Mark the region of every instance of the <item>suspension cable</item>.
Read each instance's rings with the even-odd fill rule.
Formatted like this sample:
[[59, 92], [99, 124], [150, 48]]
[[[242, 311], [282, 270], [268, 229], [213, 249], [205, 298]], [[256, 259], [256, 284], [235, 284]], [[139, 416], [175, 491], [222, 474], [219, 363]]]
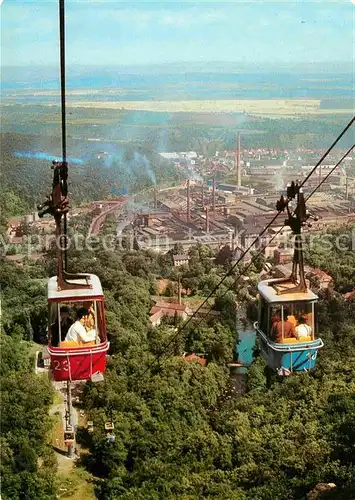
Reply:
[[[286, 227], [283, 225], [264, 246], [254, 255], [252, 259], [249, 263], [235, 279], [234, 286], [238, 280], [243, 276], [254, 263], [254, 262], [259, 256], [263, 254], [264, 251], [282, 231]], [[329, 177], [351, 152], [355, 145], [353, 145], [343, 156], [336, 164], [332, 169], [327, 175], [319, 184], [307, 197], [304, 201], [308, 201], [311, 197]], [[202, 323], [213, 309], [214, 305], [212, 305], [204, 314], [202, 318], [195, 326], [194, 330]], [[229, 291], [233, 288], [229, 286], [223, 293], [220, 297], [224, 297], [228, 291]], [[298, 209], [298, 204], [294, 211], [294, 212]]]
[[60, 41], [60, 68], [61, 90], [61, 123], [62, 145], [62, 161], [65, 162], [67, 157], [66, 136], [66, 85], [65, 62], [65, 0], [59, 0], [59, 19]]
[[192, 315], [188, 318], [178, 330], [174, 336], [170, 339], [164, 347], [162, 352], [156, 356], [155, 360], [149, 365], [143, 373], [142, 376], [147, 372], [164, 353], [192, 320], [203, 307], [215, 293], [224, 282], [228, 276], [230, 276], [235, 268], [255, 245], [259, 239], [269, 228], [277, 218], [281, 212], [280, 210], [265, 227], [261, 232], [253, 241], [233, 265], [229, 271], [225, 274]]
[[349, 122], [340, 134], [334, 141], [332, 144], [317, 163], [315, 166], [306, 177], [302, 183], [301, 188], [308, 180], [313, 174], [323, 161], [328, 155], [340, 140], [350, 128], [353, 124], [355, 120], [355, 115]]
[[[285, 227], [285, 223], [261, 248], [252, 258], [246, 267], [235, 277], [235, 281], [233, 284], [234, 287], [241, 277], [245, 275], [245, 274], [252, 266], [255, 262], [258, 257], [263, 254], [264, 251], [274, 240], [282, 231]], [[195, 324], [194, 330], [203, 322], [213, 309], [214, 303], [204, 314], [204, 315], [196, 325]], [[220, 297], [223, 298], [233, 287], [229, 287], [222, 293]]]
[[[253, 256], [251, 260], [248, 264], [238, 275], [235, 279], [233, 286], [238, 282], [241, 277], [245, 275], [246, 271], [252, 266], [257, 258], [262, 254], [265, 249], [282, 231], [285, 227], [285, 223], [260, 250]], [[158, 354], [148, 367], [143, 373], [142, 376], [157, 362], [158, 362], [161, 357], [165, 354], [169, 355], [169, 352], [167, 352], [172, 343], [175, 341], [185, 328], [190, 321], [186, 321], [176, 333], [169, 341], [164, 348], [162, 352]], [[195, 331], [198, 327], [206, 318], [210, 313], [213, 310], [214, 304], [212, 304], [207, 311], [203, 313], [203, 317], [194, 325], [193, 331]], [[224, 297], [231, 289], [229, 286], [223, 293], [220, 297]], [[194, 313], [190, 318], [191, 320], [201, 308], [201, 305]]]
[[[159, 353], [143, 372], [141, 376], [145, 375], [163, 355], [173, 342], [178, 338], [181, 333], [219, 288], [227, 277], [231, 275], [233, 271], [248, 253], [271, 226], [282, 212], [280, 209], [273, 218], [265, 227], [242, 254], [227, 273], [223, 277], [210, 293], [207, 297], [183, 325], [179, 328], [175, 334], [167, 343], [164, 347], [161, 353]], [[305, 182], [315, 173], [318, 167], [329, 154], [336, 145], [353, 124], [355, 120], [355, 115], [333, 142], [332, 144], [323, 155], [303, 181], [300, 186], [300, 188], [304, 186]], [[237, 279], [239, 279], [253, 263], [253, 259], [244, 271], [244, 272], [239, 275]], [[273, 236], [269, 243], [280, 233], [284, 226]], [[291, 199], [286, 199], [286, 205], [288, 205]], [[350, 153], [348, 152], [336, 166], [343, 161], [344, 157]], [[261, 254], [262, 249], [254, 258], [254, 259]], [[315, 189], [312, 194], [319, 188], [320, 184]], [[207, 314], [209, 313], [212, 308], [210, 308]], [[351, 151], [354, 146], [352, 146]]]
[[309, 199], [321, 186], [330, 176], [336, 169], [344, 160], [351, 152], [355, 146], [355, 143], [354, 145], [350, 147], [350, 148], [336, 164], [328, 173], [322, 180], [314, 190], [306, 197], [305, 201], [306, 203]]
[[[65, 0], [59, 0], [59, 24], [60, 46], [60, 69], [61, 91], [61, 125], [62, 147], [62, 162], [65, 163], [67, 159], [66, 127], [66, 84], [65, 61]], [[64, 212], [63, 219], [64, 251], [64, 267], [67, 272], [68, 255], [67, 257], [67, 214]]]

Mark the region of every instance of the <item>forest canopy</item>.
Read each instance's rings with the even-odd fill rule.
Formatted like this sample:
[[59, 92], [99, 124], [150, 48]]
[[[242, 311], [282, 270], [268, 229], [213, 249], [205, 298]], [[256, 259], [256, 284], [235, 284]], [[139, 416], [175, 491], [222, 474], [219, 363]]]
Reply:
[[[107, 324], [111, 350], [105, 382], [85, 385], [83, 404], [87, 419], [94, 421], [94, 432], [90, 435], [83, 429], [80, 437], [90, 451], [84, 465], [93, 474], [97, 499], [177, 498], [260, 499], [301, 499], [319, 482], [334, 482], [338, 488], [328, 498], [351, 500], [354, 491], [355, 421], [355, 306], [354, 299], [346, 301], [339, 291], [348, 275], [349, 255], [345, 252], [317, 263], [330, 273], [338, 273], [336, 289], [332, 294], [321, 293], [318, 311], [319, 331], [324, 343], [316, 370], [310, 373], [297, 373], [285, 379], [269, 372], [258, 354], [249, 370], [246, 393], [236, 396], [230, 383], [227, 363], [233, 359], [236, 336], [235, 328], [224, 316], [185, 330], [162, 356], [162, 347], [172, 338], [175, 326], [165, 322], [158, 328], [151, 328], [148, 317], [157, 277], [167, 271], [167, 261], [142, 250], [109, 252], [99, 250], [71, 254], [72, 271], [89, 271], [99, 275], [105, 290]], [[14, 270], [13, 264], [1, 262], [1, 278], [3, 298], [2, 362], [3, 498], [55, 498], [57, 483], [47, 469], [54, 459], [44, 437], [50, 426], [47, 415], [52, 396], [50, 385], [34, 374], [30, 347], [40, 331], [45, 334], [46, 316], [45, 284], [47, 275], [54, 271], [50, 252], [42, 262], [27, 262], [23, 268]], [[213, 285], [218, 266], [211, 265], [208, 248], [191, 249], [191, 266], [183, 270], [187, 283], [195, 278], [198, 291], [207, 290]], [[207, 366], [183, 361], [182, 351], [204, 352], [208, 361]], [[116, 440], [108, 443], [104, 423], [114, 421]], [[225, 311], [229, 311], [227, 302], [219, 305]]]

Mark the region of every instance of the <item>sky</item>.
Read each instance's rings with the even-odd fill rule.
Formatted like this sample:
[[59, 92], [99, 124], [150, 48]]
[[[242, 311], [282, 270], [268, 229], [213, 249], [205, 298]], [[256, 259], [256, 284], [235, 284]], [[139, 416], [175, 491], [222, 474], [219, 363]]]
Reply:
[[[68, 65], [122, 66], [162, 64], [176, 62], [194, 62], [205, 63], [210, 61], [251, 63], [255, 64], [282, 63], [345, 62], [355, 61], [355, 0], [299, 0], [295, 2], [287, 0], [274, 1], [260, 0], [225, 2], [212, 2], [206, 1], [182, 3], [177, 1], [151, 2], [123, 2], [116, 0], [66, 0], [66, 49]], [[58, 8], [56, 0], [3, 0], [0, 7], [1, 23], [1, 66], [52, 66], [58, 63]]]

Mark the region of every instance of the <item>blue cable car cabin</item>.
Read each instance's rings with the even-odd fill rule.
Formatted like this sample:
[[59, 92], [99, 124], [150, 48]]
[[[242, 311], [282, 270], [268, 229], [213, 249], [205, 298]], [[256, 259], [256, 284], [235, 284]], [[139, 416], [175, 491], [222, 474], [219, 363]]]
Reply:
[[323, 346], [322, 340], [316, 336], [315, 305], [319, 297], [309, 290], [303, 292], [294, 290], [290, 287], [289, 293], [279, 294], [278, 287], [279, 279], [271, 280], [261, 281], [258, 286], [260, 296], [258, 321], [255, 326], [260, 342], [261, 352], [268, 366], [282, 375], [286, 375], [294, 371], [308, 371], [315, 367], [318, 350]]
[[[261, 352], [269, 367], [282, 375], [288, 375], [295, 371], [308, 371], [315, 367], [318, 350], [323, 346], [322, 340], [316, 337], [315, 304], [318, 299], [317, 295], [308, 289], [305, 278], [301, 230], [306, 224], [310, 226], [308, 219], [313, 217], [306, 208], [302, 185], [293, 182], [287, 186], [287, 195], [286, 199], [282, 196], [275, 206], [280, 213], [286, 209], [288, 217], [284, 224], [290, 227], [294, 235], [294, 251], [292, 269], [290, 276], [286, 278], [261, 281], [258, 286], [260, 298], [259, 307], [259, 317], [255, 327], [260, 340]], [[295, 210], [291, 211], [291, 203], [292, 199], [297, 199], [297, 206]]]

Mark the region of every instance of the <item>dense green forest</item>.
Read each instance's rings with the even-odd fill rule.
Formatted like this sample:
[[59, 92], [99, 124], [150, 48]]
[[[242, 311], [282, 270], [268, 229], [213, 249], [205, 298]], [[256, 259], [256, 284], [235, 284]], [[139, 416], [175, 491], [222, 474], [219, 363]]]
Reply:
[[[335, 289], [344, 293], [353, 290], [355, 286], [355, 225], [351, 225], [346, 228], [341, 227], [337, 229], [331, 228], [321, 234], [313, 236], [306, 246], [306, 252], [305, 256], [308, 263], [312, 266], [323, 270], [330, 273], [334, 281]], [[313, 287], [319, 291], [319, 283], [313, 281]]]
[[[84, 157], [81, 163], [70, 163], [70, 190], [72, 202], [80, 204], [90, 201], [110, 198], [123, 194], [129, 194], [136, 193], [146, 188], [150, 188], [156, 184], [171, 185], [176, 184], [184, 178], [184, 174], [179, 172], [148, 147], [139, 144], [121, 145], [114, 147], [108, 162], [104, 156], [97, 153], [104, 147], [93, 149], [88, 146], [83, 150], [80, 146], [78, 141], [69, 140], [68, 146], [75, 156]], [[0, 135], [0, 144], [2, 159], [0, 194], [1, 198], [4, 202], [4, 210], [11, 215], [18, 215], [27, 210], [34, 210], [37, 203], [41, 203], [48, 193], [48, 188], [51, 184], [52, 176], [50, 155], [61, 157], [61, 143], [57, 136], [38, 136], [30, 134], [4, 133]], [[48, 155], [48, 159], [38, 159], [30, 156], [32, 152], [41, 152]], [[16, 156], [19, 151], [29, 157]], [[19, 197], [13, 204], [13, 195]]]
[[15, 327], [11, 332], [10, 337], [2, 332], [0, 337], [1, 361], [1, 462], [0, 468], [2, 481], [1, 492], [3, 499], [32, 499], [45, 500], [54, 498], [57, 490], [55, 481], [56, 461], [51, 448], [47, 445], [47, 436], [51, 429], [51, 422], [48, 411], [53, 399], [53, 390], [47, 377], [40, 377], [34, 373], [34, 360], [32, 342], [25, 341], [21, 334], [23, 330]]
[[[353, 500], [355, 485], [354, 459], [355, 453], [355, 299], [346, 301], [339, 292], [347, 280], [350, 284], [349, 267], [353, 266], [353, 252], [331, 249], [326, 252], [315, 248], [307, 258], [336, 277], [335, 290], [330, 294], [322, 293], [319, 308], [319, 330], [325, 343], [314, 373], [298, 373], [284, 379], [268, 372], [258, 355], [249, 370], [246, 394], [235, 397], [231, 388], [226, 363], [233, 359], [236, 339], [233, 317], [235, 300], [248, 300], [253, 293], [259, 268], [252, 271], [252, 283], [242, 287], [231, 279], [226, 285], [232, 290], [216, 300], [216, 308], [223, 312], [218, 320], [211, 318], [197, 327], [186, 328], [165, 353], [163, 347], [172, 339], [177, 325], [166, 323], [155, 329], [149, 327], [148, 316], [157, 276], [175, 278], [169, 255], [158, 257], [146, 251], [71, 251], [71, 269], [94, 272], [99, 275], [105, 290], [107, 325], [111, 344], [110, 357], [105, 381], [97, 384], [86, 383], [83, 402], [87, 418], [94, 421], [94, 434], [81, 430], [77, 437], [90, 449], [90, 454], [82, 458], [82, 463], [94, 476], [96, 495], [100, 500], [190, 498], [301, 500], [318, 482], [334, 482], [338, 489], [326, 498]], [[50, 251], [42, 262], [25, 262], [23, 269], [3, 260], [0, 269], [0, 280], [2, 287], [1, 361], [2, 369], [2, 496], [4, 500], [56, 498], [59, 486], [55, 476], [54, 458], [47, 437], [51, 424], [47, 415], [53, 394], [48, 382], [33, 373], [33, 339], [37, 340], [45, 333], [46, 315], [46, 277], [54, 272], [55, 264]], [[195, 294], [205, 294], [213, 288], [216, 278], [231, 265], [220, 257], [214, 265], [210, 248], [199, 246], [190, 250], [190, 265], [181, 270], [184, 285], [191, 288]], [[208, 362], [207, 366], [185, 362], [180, 355], [184, 352], [204, 352]], [[104, 424], [109, 419], [115, 423], [116, 442], [107, 442]], [[334, 230], [331, 235], [334, 239], [340, 233]], [[159, 361], [150, 366], [159, 354]]]
[[[128, 193], [135, 193], [155, 185], [175, 185], [186, 177], [187, 173], [173, 166], [159, 155], [159, 151], [183, 151], [194, 150], [206, 156], [214, 155], [216, 151], [233, 150], [236, 146], [236, 130], [241, 130], [243, 135], [243, 147], [264, 148], [282, 148], [291, 151], [301, 147], [313, 149], [326, 147], [333, 141], [335, 130], [340, 132], [347, 120], [343, 117], [261, 118], [238, 114], [201, 114], [200, 119], [193, 114], [179, 113], [175, 114], [92, 109], [78, 108], [70, 112], [68, 119], [68, 144], [70, 171], [70, 186], [71, 198], [77, 203], [109, 198]], [[61, 146], [58, 110], [49, 106], [30, 105], [25, 106], [4, 106], [5, 125], [0, 136], [2, 159], [0, 197], [6, 201], [5, 189], [21, 198], [16, 214], [33, 209], [47, 193], [51, 178], [51, 156], [61, 157]], [[349, 147], [352, 139], [349, 135], [343, 139], [339, 147]]]
[[[113, 141], [120, 145], [135, 144], [154, 151], [183, 151], [192, 150], [214, 154], [217, 149], [233, 150], [236, 146], [236, 130], [241, 130], [243, 134], [243, 146], [258, 148], [284, 148], [291, 150], [299, 147], [326, 148], [332, 141], [336, 130], [340, 131], [351, 116], [326, 115], [322, 116], [300, 116], [274, 118], [260, 117], [245, 113], [179, 113], [134, 111], [76, 107], [71, 109], [67, 117], [69, 139], [72, 145], [77, 138], [80, 145], [74, 148], [83, 152], [89, 146], [100, 146], [97, 140], [101, 140], [104, 149], [108, 141]], [[38, 136], [34, 144], [38, 149], [60, 135], [59, 111], [57, 107], [38, 104], [14, 105], [2, 106], [3, 130], [7, 132], [17, 132]], [[341, 147], [350, 147], [352, 138], [348, 138]], [[210, 144], [206, 152], [203, 142]], [[93, 142], [88, 144], [87, 137]], [[60, 145], [57, 139], [56, 146]]]

